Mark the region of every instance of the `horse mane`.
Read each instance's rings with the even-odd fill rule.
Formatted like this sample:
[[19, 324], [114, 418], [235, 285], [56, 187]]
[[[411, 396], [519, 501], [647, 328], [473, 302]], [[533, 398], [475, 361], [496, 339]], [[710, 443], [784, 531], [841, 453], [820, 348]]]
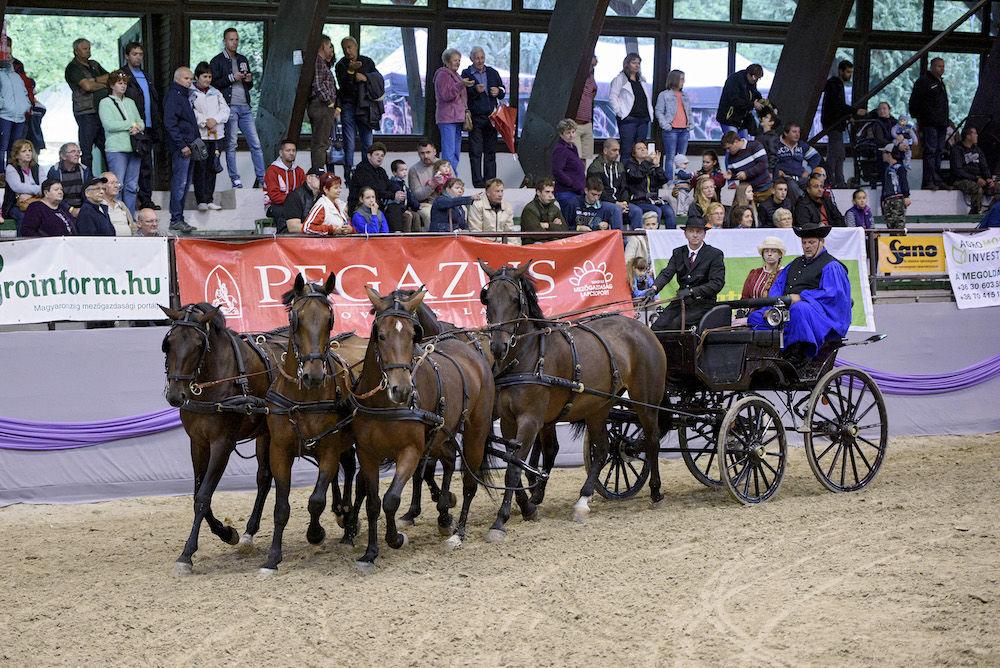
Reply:
[[[424, 330], [426, 336], [432, 336], [442, 334], [459, 328], [455, 324], [438, 319], [432, 309], [424, 303], [422, 301], [415, 314]], [[411, 297], [417, 292], [413, 290], [398, 289], [389, 294], [387, 297], [392, 299], [405, 300]]]
[[527, 313], [529, 318], [540, 320], [548, 320], [541, 310], [538, 300], [537, 291], [534, 280], [526, 274], [519, 279], [525, 298]]
[[[290, 310], [292, 301], [296, 298], [295, 289], [293, 288], [282, 294], [281, 299], [282, 304], [285, 306], [286, 310]], [[313, 292], [322, 292], [322, 286], [316, 283], [308, 283], [306, 286], [306, 293]]]

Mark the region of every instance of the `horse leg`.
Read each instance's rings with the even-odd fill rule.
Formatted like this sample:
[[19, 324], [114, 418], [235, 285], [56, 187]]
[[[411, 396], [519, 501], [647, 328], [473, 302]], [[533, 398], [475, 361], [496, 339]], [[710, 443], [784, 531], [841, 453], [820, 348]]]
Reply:
[[646, 456], [650, 466], [649, 486], [652, 504], [658, 504], [664, 497], [661, 491], [661, 480], [659, 468], [659, 444], [660, 436], [657, 411], [643, 407], [637, 407], [637, 413], [646, 438]]
[[326, 533], [320, 522], [322, 514], [326, 507], [326, 493], [332, 482], [335, 489], [340, 464], [335, 455], [333, 444], [328, 443], [319, 446], [317, 461], [318, 466], [317, 479], [314, 490], [308, 499], [308, 509], [310, 520], [306, 534], [307, 540], [310, 544], [318, 545], [325, 539]]
[[[551, 473], [559, 448], [555, 425], [553, 424], [545, 427], [541, 430], [539, 437], [542, 455], [542, 470], [547, 474]], [[548, 478], [540, 478], [534, 488], [531, 495], [531, 502], [537, 506], [543, 502], [545, 494]], [[537, 466], [537, 459], [531, 465]]]
[[[539, 464], [540, 456], [544, 447], [543, 443], [544, 437], [544, 429], [533, 445], [527, 463], [534, 468], [537, 468]], [[538, 477], [534, 474], [529, 472], [525, 472], [525, 477], [529, 486], [534, 486]], [[534, 501], [534, 496], [532, 498]]]
[[266, 562], [259, 570], [259, 575], [265, 577], [275, 574], [279, 564], [282, 560], [282, 546], [283, 534], [290, 515], [289, 497], [292, 465], [294, 457], [291, 450], [283, 447], [277, 448], [272, 443], [270, 462], [275, 484], [274, 526], [272, 541]]
[[338, 479], [335, 475], [331, 481], [332, 488], [338, 492], [331, 504], [331, 510], [337, 518], [338, 525], [345, 527], [346, 518], [350, 515], [352, 508], [352, 486], [358, 468], [357, 462], [353, 448], [349, 447], [340, 455], [339, 461], [341, 469], [344, 473], [343, 495], [339, 493]]
[[[437, 459], [430, 457], [428, 459], [428, 465], [423, 468], [423, 481], [427, 486], [432, 502], [437, 503], [441, 494], [441, 488], [436, 484], [435, 477], [436, 465]], [[454, 507], [456, 502], [453, 498], [449, 507]]]
[[[590, 439], [595, 451], [594, 461], [603, 462], [607, 457], [609, 444], [604, 417], [598, 419], [591, 415], [585, 419]], [[573, 519], [578, 522], [585, 522], [590, 512], [589, 502], [593, 494], [599, 472], [599, 467], [593, 465], [580, 492], [580, 497], [574, 506]]]
[[[412, 478], [411, 503], [409, 509], [399, 520], [400, 526], [411, 526], [415, 524], [415, 520], [421, 513], [421, 501], [424, 473], [427, 468], [432, 468], [430, 455], [422, 457]], [[433, 481], [433, 472], [430, 477]]]
[[270, 437], [268, 433], [256, 438], [257, 478], [257, 494], [252, 512], [248, 520], [246, 529], [240, 541], [241, 549], [247, 550], [252, 549], [254, 537], [259, 530], [260, 522], [263, 513], [263, 509], [272, 483], [272, 478], [268, 458], [270, 443]]
[[[451, 501], [453, 495], [450, 490], [451, 482], [456, 466], [457, 450], [452, 450], [450, 456], [445, 456], [440, 459], [443, 470], [441, 492], [437, 501], [439, 533], [444, 536], [450, 536], [453, 532], [452, 526], [453, 518], [449, 511], [454, 505]], [[458, 448], [452, 442], [449, 447]]]
[[396, 465], [396, 472], [390, 485], [382, 500], [382, 506], [386, 521], [386, 532], [385, 537], [387, 545], [393, 549], [399, 549], [405, 546], [408, 541], [406, 535], [398, 530], [395, 516], [400, 504], [402, 491], [407, 481], [411, 479], [417, 467], [424, 444], [422, 434], [420, 440], [414, 439], [414, 446], [403, 448], [397, 456]]
[[472, 502], [476, 494], [478, 486], [477, 476], [487, 475], [484, 466], [486, 455], [486, 439], [492, 428], [492, 399], [487, 404], [487, 409], [485, 413], [470, 413], [480, 419], [468, 421], [463, 436], [463, 466], [462, 470], [463, 488], [463, 502], [454, 534], [446, 542], [446, 547], [453, 549], [459, 547], [465, 540], [467, 521]]
[[[174, 573], [181, 576], [190, 574], [192, 570], [192, 556], [197, 551], [200, 528], [203, 520], [211, 514], [210, 507], [212, 496], [228, 461], [233, 444], [220, 438], [210, 442], [206, 448], [203, 444], [193, 448], [192, 457], [196, 472], [194, 500], [193, 498], [194, 517], [191, 531], [182, 552], [175, 565]], [[239, 536], [232, 527], [227, 527], [236, 535], [230, 536], [220, 522], [215, 519], [216, 525], [211, 530], [231, 544], [238, 542]]]
[[[487, 542], [501, 542], [506, 535], [505, 526], [510, 517], [511, 502], [514, 496], [514, 490], [520, 487], [520, 468], [511, 462], [506, 468], [504, 499], [498, 512], [497, 517], [487, 536]], [[521, 419], [516, 424], [501, 420], [501, 428], [504, 438], [510, 440], [516, 440], [520, 445], [515, 457], [523, 461], [528, 455], [540, 428], [535, 419], [522, 414]], [[534, 516], [535, 510], [527, 498], [527, 494], [522, 491], [523, 499], [519, 498], [518, 502], [522, 509], [523, 516], [528, 519]], [[510, 433], [516, 429], [516, 435]]]
[[363, 472], [358, 466], [356, 477], [355, 487], [357, 491], [356, 497], [346, 520], [344, 528], [344, 535], [339, 544], [354, 546], [354, 540], [358, 533], [358, 525], [361, 505], [367, 497], [367, 490]]
[[359, 455], [361, 467], [361, 474], [364, 478], [367, 501], [366, 505], [368, 524], [368, 542], [366, 552], [356, 563], [358, 570], [363, 573], [370, 572], [379, 553], [378, 544], [378, 519], [381, 510], [378, 493], [379, 482], [378, 478], [379, 464], [377, 460], [368, 461], [370, 456], [362, 455], [359, 449]]

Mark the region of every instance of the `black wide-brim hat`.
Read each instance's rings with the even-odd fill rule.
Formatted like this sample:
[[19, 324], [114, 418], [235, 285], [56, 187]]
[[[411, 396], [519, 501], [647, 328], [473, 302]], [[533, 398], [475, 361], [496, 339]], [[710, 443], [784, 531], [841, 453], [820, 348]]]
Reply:
[[822, 239], [829, 235], [832, 228], [829, 226], [815, 223], [811, 223], [798, 227], [793, 227], [793, 230], [796, 235], [801, 238], [818, 238]]

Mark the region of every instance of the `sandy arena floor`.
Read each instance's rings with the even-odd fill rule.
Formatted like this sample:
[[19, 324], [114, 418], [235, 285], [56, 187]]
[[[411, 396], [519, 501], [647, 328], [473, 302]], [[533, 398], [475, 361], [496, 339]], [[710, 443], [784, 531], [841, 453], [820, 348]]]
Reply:
[[[863, 494], [837, 495], [824, 491], [812, 477], [801, 449], [792, 451], [790, 468], [776, 500], [748, 509], [694, 482], [678, 459], [663, 463], [667, 506], [653, 510], [645, 497], [616, 503], [595, 500], [588, 525], [568, 520], [583, 471], [557, 470], [539, 522], [524, 523], [515, 515], [506, 544], [492, 545], [482, 541], [497, 503], [479, 492], [469, 539], [460, 550], [446, 554], [427, 510], [402, 551], [383, 550], [376, 574], [363, 578], [352, 567], [361, 550], [343, 550], [331, 515], [327, 543], [313, 548], [304, 541], [307, 491], [295, 490], [281, 573], [268, 581], [257, 580], [262, 551], [247, 557], [204, 530], [193, 577], [177, 579], [170, 574], [191, 520], [188, 498], [152, 498], [76, 506], [15, 506], [0, 511], [0, 663], [8, 665], [427, 665], [581, 666], [590, 665], [859, 665], [1000, 665], [1000, 499], [995, 462], [1000, 436], [895, 439], [880, 478]], [[242, 528], [253, 497], [229, 492], [217, 496], [215, 510]], [[258, 547], [270, 541], [270, 503]]]

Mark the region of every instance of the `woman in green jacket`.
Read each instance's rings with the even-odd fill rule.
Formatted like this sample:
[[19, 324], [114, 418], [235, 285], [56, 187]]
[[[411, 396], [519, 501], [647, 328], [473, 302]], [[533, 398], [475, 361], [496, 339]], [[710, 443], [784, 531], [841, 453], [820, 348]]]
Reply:
[[107, 85], [111, 93], [99, 103], [98, 111], [105, 133], [105, 149], [109, 168], [117, 177], [123, 188], [123, 201], [134, 217], [141, 160], [141, 156], [133, 150], [132, 137], [144, 130], [144, 121], [133, 100], [124, 95], [131, 75], [122, 70], [117, 70], [109, 75]]

